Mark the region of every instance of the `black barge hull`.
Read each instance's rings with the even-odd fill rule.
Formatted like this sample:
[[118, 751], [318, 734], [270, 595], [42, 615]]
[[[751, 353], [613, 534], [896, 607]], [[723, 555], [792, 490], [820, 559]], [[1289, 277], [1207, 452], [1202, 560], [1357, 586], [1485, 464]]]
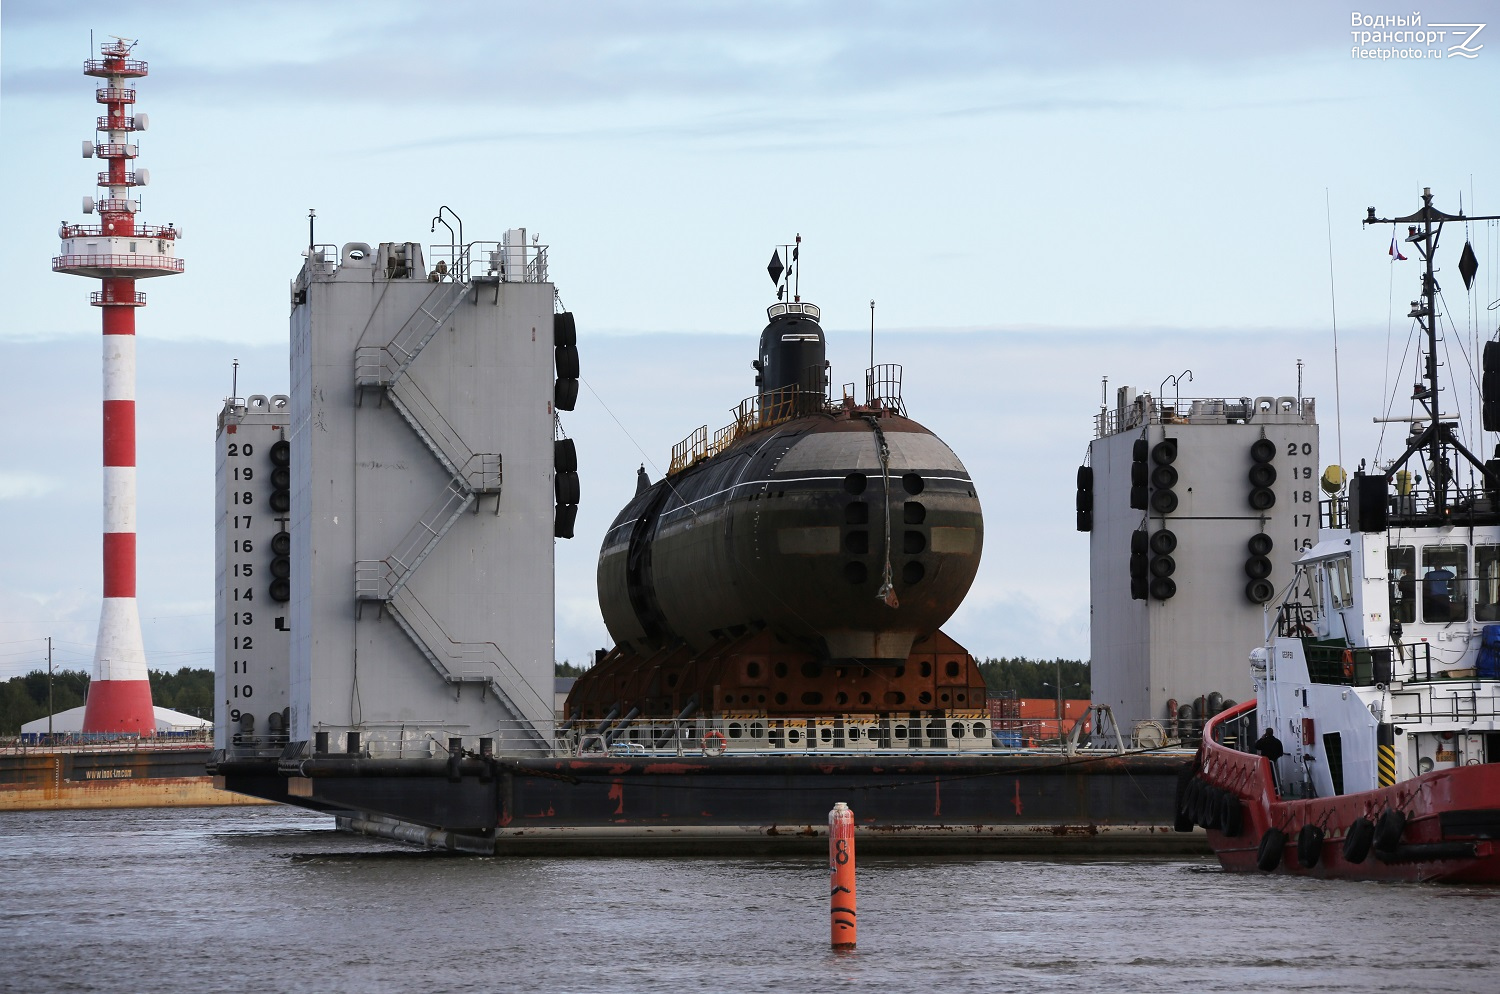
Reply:
[[223, 788], [332, 813], [349, 829], [441, 848], [511, 855], [677, 855], [691, 853], [771, 853], [825, 848], [828, 810], [841, 800], [855, 813], [862, 851], [884, 853], [1054, 855], [1209, 853], [1204, 834], [1173, 831], [1178, 774], [1190, 758], [1168, 754], [1062, 756], [1059, 752], [978, 755], [829, 757], [817, 756], [681, 758], [603, 757], [540, 760], [389, 761], [329, 756], [272, 766], [222, 762], [217, 771]]

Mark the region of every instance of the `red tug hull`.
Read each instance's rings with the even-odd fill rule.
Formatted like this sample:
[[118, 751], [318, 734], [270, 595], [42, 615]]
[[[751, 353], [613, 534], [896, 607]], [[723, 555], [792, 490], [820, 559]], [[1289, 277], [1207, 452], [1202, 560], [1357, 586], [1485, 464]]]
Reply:
[[1271, 872], [1325, 879], [1422, 881], [1500, 884], [1500, 762], [1434, 771], [1384, 788], [1324, 798], [1281, 800], [1275, 788], [1269, 760], [1225, 745], [1218, 740], [1221, 726], [1256, 707], [1253, 699], [1210, 720], [1194, 763], [1178, 790], [1179, 829], [1187, 819], [1206, 827], [1209, 842], [1225, 870], [1237, 872]]

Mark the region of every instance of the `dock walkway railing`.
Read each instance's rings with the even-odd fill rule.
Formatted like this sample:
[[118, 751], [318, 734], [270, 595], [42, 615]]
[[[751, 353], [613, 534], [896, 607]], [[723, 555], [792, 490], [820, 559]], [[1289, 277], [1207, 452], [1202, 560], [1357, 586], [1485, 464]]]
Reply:
[[203, 730], [163, 732], [150, 736], [120, 733], [84, 733], [78, 732], [28, 733], [0, 738], [0, 754], [23, 754], [33, 752], [69, 752], [134, 751], [142, 748], [191, 750], [214, 744], [214, 733], [212, 727]]

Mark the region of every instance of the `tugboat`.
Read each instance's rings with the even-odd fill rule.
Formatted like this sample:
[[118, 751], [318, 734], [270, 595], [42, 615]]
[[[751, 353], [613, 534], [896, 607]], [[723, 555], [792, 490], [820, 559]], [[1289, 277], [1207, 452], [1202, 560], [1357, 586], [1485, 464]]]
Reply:
[[[1256, 699], [1215, 716], [1178, 788], [1178, 830], [1201, 825], [1225, 870], [1276, 872], [1322, 878], [1500, 883], [1500, 445], [1487, 461], [1462, 444], [1457, 416], [1442, 410], [1437, 361], [1438, 294], [1434, 256], [1445, 223], [1498, 219], [1448, 214], [1433, 207], [1431, 189], [1424, 189], [1421, 209], [1405, 218], [1378, 218], [1372, 206], [1363, 224], [1406, 225], [1405, 244], [1419, 254], [1423, 267], [1421, 295], [1410, 310], [1424, 341], [1425, 371], [1413, 394], [1412, 431], [1402, 455], [1383, 468], [1353, 473], [1346, 491], [1340, 467], [1324, 473], [1319, 540], [1298, 560], [1298, 574], [1267, 624], [1268, 640], [1249, 654]], [[1500, 432], [1500, 341], [1490, 341], [1483, 351], [1483, 429]], [[1457, 267], [1470, 288], [1478, 263], [1467, 241]], [[1390, 254], [1402, 259], [1395, 235]]]

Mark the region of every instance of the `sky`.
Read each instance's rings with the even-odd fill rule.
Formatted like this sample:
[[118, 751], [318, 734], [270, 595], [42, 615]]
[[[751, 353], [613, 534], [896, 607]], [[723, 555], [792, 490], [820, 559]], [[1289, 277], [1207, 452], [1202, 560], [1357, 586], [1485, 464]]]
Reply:
[[[1088, 540], [1074, 531], [1069, 493], [1091, 436], [1104, 382], [1152, 390], [1179, 374], [1183, 398], [1295, 393], [1300, 359], [1304, 394], [1317, 397], [1325, 463], [1394, 454], [1369, 418], [1408, 377], [1415, 262], [1389, 263], [1389, 229], [1361, 227], [1367, 205], [1384, 217], [1410, 213], [1427, 185], [1445, 210], [1500, 214], [1493, 98], [1500, 80], [1500, 17], [1465, 45], [1361, 42], [1354, 19], [1351, 3], [655, 2], [243, 3], [6, 1], [0, 8], [0, 178], [7, 195], [0, 252], [0, 413], [0, 679], [44, 664], [48, 634], [60, 665], [87, 668], [99, 612], [100, 432], [99, 318], [85, 281], [49, 272], [59, 220], [77, 221], [99, 164], [78, 157], [97, 112], [81, 63], [108, 34], [135, 37], [152, 73], [137, 86], [151, 129], [140, 136], [144, 222], [177, 224], [187, 273], [142, 284], [151, 302], [139, 316], [140, 609], [151, 666], [213, 665], [213, 423], [240, 359], [240, 393], [285, 391], [288, 293], [314, 208], [319, 242], [447, 241], [431, 219], [446, 205], [476, 240], [522, 225], [550, 246], [551, 274], [578, 324], [585, 386], [564, 428], [578, 441], [584, 492], [575, 541], [558, 543], [557, 658], [581, 661], [608, 642], [595, 601], [594, 562], [604, 529], [633, 491], [637, 464], [660, 476], [673, 444], [702, 424], [716, 429], [752, 387], [749, 364], [774, 288], [764, 269], [773, 247], [803, 235], [802, 297], [821, 305], [836, 384], [861, 379], [873, 300], [879, 361], [903, 363], [908, 410], [952, 446], [974, 476], [986, 517], [985, 554], [974, 590], [945, 629], [978, 656], [1088, 657]], [[1479, 222], [1469, 232], [1482, 266], [1473, 294], [1447, 278], [1444, 360], [1463, 391], [1476, 343], [1495, 334], [1500, 235]], [[1423, 31], [1445, 24], [1486, 22], [1486, 3], [1422, 4]], [[1438, 264], [1453, 267], [1464, 236], [1447, 234]]]

